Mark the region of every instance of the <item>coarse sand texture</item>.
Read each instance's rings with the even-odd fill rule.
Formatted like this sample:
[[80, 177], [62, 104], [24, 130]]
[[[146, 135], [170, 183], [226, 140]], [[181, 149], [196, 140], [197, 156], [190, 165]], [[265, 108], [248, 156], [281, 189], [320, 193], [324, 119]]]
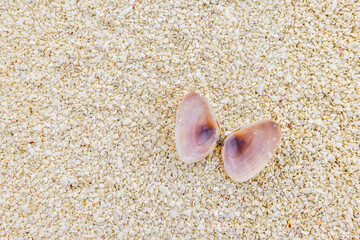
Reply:
[[[24, 0], [18, 1], [0, 0], [0, 239], [298, 239], [359, 239], [360, 232], [360, 0], [283, 1], [221, 0], [125, 0]], [[222, 155], [223, 147], [217, 145], [203, 160], [189, 164], [182, 161], [176, 151], [175, 136], [176, 112], [183, 98], [190, 92], [197, 92], [208, 101], [218, 121], [222, 138], [251, 123], [269, 119], [275, 121], [281, 130], [281, 143], [272, 158], [256, 176], [243, 182], [235, 182], [225, 173]]]

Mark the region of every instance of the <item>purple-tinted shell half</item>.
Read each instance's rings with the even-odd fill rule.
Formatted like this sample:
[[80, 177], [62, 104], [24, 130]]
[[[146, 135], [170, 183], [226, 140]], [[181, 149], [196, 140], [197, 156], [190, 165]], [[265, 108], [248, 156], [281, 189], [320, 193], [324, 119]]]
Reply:
[[176, 148], [179, 156], [181, 160], [187, 163], [193, 163], [204, 159], [215, 147], [220, 135], [220, 131], [214, 113], [206, 99], [202, 97], [196, 92], [193, 92], [186, 95], [180, 104], [177, 112], [175, 132]]
[[270, 120], [263, 120], [246, 126], [239, 130], [229, 135], [225, 140], [222, 154], [225, 170], [232, 179], [239, 182], [243, 182], [257, 175], [265, 166], [273, 156], [280, 144], [281, 138], [281, 132], [278, 124]]

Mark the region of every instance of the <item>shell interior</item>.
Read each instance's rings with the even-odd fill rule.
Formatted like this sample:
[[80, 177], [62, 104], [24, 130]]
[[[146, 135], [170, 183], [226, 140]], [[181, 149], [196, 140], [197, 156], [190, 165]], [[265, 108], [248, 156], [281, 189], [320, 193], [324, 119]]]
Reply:
[[236, 181], [242, 182], [254, 177], [262, 170], [275, 153], [280, 144], [281, 136], [280, 128], [274, 121], [268, 120], [263, 120], [246, 126], [239, 130], [229, 135], [224, 142], [224, 148], [222, 153], [225, 170], [232, 179]]
[[206, 157], [213, 150], [220, 135], [220, 131], [213, 111], [207, 101], [197, 93], [193, 92], [186, 95], [180, 104], [177, 112], [175, 132], [176, 146], [178, 154], [181, 160], [187, 163], [191, 163], [199, 161]]

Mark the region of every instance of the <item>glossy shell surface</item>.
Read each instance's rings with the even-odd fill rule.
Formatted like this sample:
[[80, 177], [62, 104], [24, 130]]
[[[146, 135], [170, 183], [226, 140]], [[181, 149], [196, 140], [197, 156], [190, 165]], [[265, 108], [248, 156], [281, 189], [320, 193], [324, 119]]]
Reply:
[[231, 134], [225, 139], [222, 155], [224, 163], [225, 170], [232, 179], [239, 182], [244, 182], [257, 175], [265, 166], [273, 156], [280, 144], [281, 138], [281, 132], [278, 124], [270, 120], [264, 120], [250, 124]]
[[186, 95], [180, 104], [177, 112], [175, 132], [176, 148], [179, 156], [181, 160], [187, 163], [193, 163], [204, 159], [215, 147], [220, 135], [220, 131], [214, 113], [206, 99], [202, 97], [196, 92], [193, 92]]

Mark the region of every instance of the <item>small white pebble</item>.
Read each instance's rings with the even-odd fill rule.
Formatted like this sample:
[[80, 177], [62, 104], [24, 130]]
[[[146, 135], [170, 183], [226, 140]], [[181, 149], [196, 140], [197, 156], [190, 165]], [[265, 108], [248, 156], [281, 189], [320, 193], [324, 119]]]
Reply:
[[50, 150], [45, 150], [45, 154], [47, 155], [51, 155], [52, 153], [52, 151]]
[[68, 180], [66, 176], [62, 176], [60, 180], [60, 184], [65, 187], [66, 186], [68, 185]]
[[91, 142], [87, 139], [89, 138], [84, 137], [83, 140], [86, 145], [89, 145], [90, 143]]
[[221, 100], [221, 103], [225, 104], [229, 103], [230, 99], [229, 97], [225, 97], [225, 98]]
[[198, 230], [202, 231], [205, 230], [205, 226], [201, 224], [198, 226]]
[[192, 213], [192, 209], [188, 209], [182, 212], [182, 213], [187, 216], [190, 217]]
[[260, 84], [256, 87], [255, 91], [259, 94], [261, 95], [264, 89], [265, 85], [264, 84]]
[[42, 129], [42, 125], [38, 125], [32, 128], [34, 131], [41, 131]]
[[171, 212], [170, 210], [170, 217], [175, 218], [179, 216], [179, 213], [176, 211], [172, 210]]
[[122, 159], [118, 159], [116, 162], [117, 166], [119, 169], [123, 168], [123, 163]]
[[122, 29], [123, 28], [117, 27], [115, 28], [115, 32], [119, 34], [123, 32]]
[[16, 165], [17, 164], [13, 161], [9, 161], [8, 163], [8, 167], [15, 167]]
[[67, 130], [67, 125], [65, 124], [60, 124], [59, 128], [61, 132], [62, 130], [62, 132], [66, 130]]
[[108, 186], [113, 186], [115, 183], [111, 177], [110, 176], [106, 176], [105, 179]]
[[155, 117], [150, 115], [147, 115], [146, 118], [151, 124], [156, 125], [157, 121]]
[[124, 125], [128, 125], [129, 124], [133, 122], [128, 118], [126, 118], [123, 122]]
[[52, 162], [48, 168], [49, 173], [50, 172], [54, 172], [56, 169], [55, 163], [54, 165]]
[[29, 148], [28, 150], [31, 155], [34, 155], [36, 151], [34, 148]]
[[96, 220], [95, 221], [98, 223], [104, 222], [105, 220], [105, 218], [98, 217], [94, 219]]
[[167, 187], [161, 186], [160, 185], [159, 190], [160, 190], [162, 194], [167, 195], [169, 191], [169, 189]]

